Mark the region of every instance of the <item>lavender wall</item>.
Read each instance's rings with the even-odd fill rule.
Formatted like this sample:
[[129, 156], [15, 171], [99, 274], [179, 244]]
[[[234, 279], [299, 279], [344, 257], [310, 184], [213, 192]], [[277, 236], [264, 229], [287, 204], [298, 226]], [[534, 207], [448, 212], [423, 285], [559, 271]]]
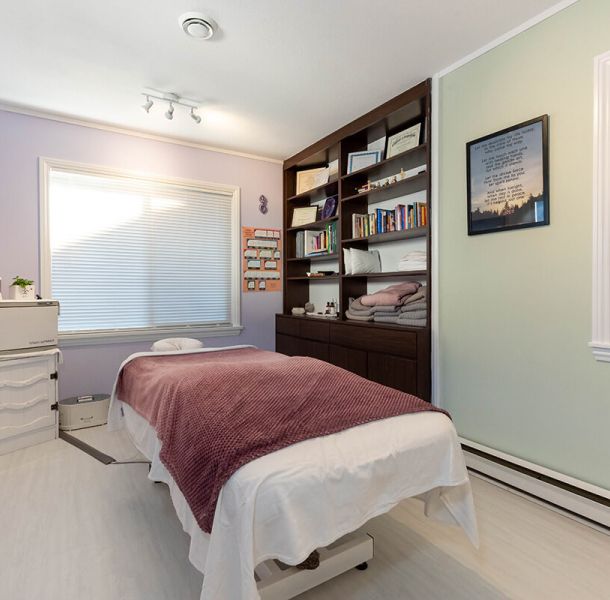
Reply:
[[[8, 295], [9, 278], [17, 274], [39, 281], [39, 195], [38, 158], [45, 157], [153, 173], [163, 176], [187, 178], [236, 185], [241, 188], [241, 221], [243, 225], [262, 227], [282, 227], [282, 167], [278, 164], [203, 150], [29, 116], [0, 111], [0, 275], [3, 281], [2, 293]], [[151, 343], [112, 344], [66, 348], [60, 376], [60, 397], [80, 394], [110, 392], [119, 363], [131, 353], [148, 349]], [[250, 293], [242, 296], [242, 324], [245, 328], [239, 337], [205, 339], [208, 346], [248, 343], [267, 349], [274, 348], [274, 313], [281, 311], [281, 293]], [[258, 198], [262, 193], [269, 199], [269, 212], [262, 216], [258, 210]]]

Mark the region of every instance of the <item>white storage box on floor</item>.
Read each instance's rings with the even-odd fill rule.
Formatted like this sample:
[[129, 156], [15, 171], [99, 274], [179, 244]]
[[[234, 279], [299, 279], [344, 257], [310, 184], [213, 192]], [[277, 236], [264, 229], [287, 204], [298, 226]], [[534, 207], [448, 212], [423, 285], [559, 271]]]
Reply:
[[95, 394], [97, 395], [73, 397], [65, 399], [59, 401], [59, 429], [63, 431], [70, 431], [88, 427], [99, 426], [107, 423], [109, 404], [109, 395], [105, 394]]

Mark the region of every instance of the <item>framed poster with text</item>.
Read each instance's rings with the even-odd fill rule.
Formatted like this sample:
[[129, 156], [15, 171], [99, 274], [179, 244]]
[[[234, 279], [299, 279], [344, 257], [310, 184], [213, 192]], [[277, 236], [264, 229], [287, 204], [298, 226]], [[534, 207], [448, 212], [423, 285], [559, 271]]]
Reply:
[[282, 287], [281, 275], [282, 257], [281, 229], [242, 227], [242, 292], [258, 292], [281, 291]]
[[548, 125], [548, 114], [467, 143], [467, 186], [468, 234], [472, 235], [512, 229], [549, 225]]

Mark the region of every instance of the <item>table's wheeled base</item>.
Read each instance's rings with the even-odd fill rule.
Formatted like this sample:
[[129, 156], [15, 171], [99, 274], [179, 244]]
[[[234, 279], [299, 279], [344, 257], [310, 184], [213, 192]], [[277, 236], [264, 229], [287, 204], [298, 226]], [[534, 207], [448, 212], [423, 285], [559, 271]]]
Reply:
[[364, 570], [369, 565], [365, 562], [373, 558], [373, 538], [365, 533], [352, 533], [343, 537], [326, 548], [319, 549], [320, 557], [320, 564], [316, 570], [303, 570], [287, 565], [275, 560], [269, 560], [256, 567], [255, 572], [258, 588], [262, 600], [288, 600], [339, 575], [353, 568]]

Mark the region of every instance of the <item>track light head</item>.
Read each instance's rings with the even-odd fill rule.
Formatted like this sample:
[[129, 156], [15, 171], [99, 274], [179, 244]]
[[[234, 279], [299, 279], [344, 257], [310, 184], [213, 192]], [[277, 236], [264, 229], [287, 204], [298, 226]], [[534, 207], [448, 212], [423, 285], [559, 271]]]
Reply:
[[169, 107], [165, 114], [165, 116], [168, 120], [172, 120], [173, 119], [174, 107], [172, 102], [170, 102], [169, 105]]
[[149, 96], [146, 96], [146, 101], [144, 105], [142, 105], [142, 107], [146, 113], [149, 113], [150, 110], [153, 105], [153, 101], [151, 100], [150, 100]]
[[191, 108], [190, 114], [191, 118], [195, 121], [196, 124], [200, 124], [203, 118], [194, 112], [196, 110], [193, 108]]

